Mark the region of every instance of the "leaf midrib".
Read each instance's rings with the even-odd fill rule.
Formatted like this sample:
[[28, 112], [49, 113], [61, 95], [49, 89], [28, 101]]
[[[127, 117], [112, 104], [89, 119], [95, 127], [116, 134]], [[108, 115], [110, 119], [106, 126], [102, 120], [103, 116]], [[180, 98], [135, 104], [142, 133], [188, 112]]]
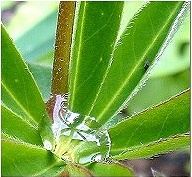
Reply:
[[[47, 150], [39, 146], [34, 145], [23, 141], [18, 140], [20, 139], [15, 139], [15, 138], [10, 136], [7, 134], [2, 132], [2, 134], [8, 139], [2, 138], [2, 141], [15, 143], [19, 145], [26, 146], [26, 147], [35, 149], [40, 150], [47, 151]], [[39, 176], [44, 174], [45, 172], [54, 167], [58, 165], [56, 164], [60, 161], [59, 160], [57, 161], [44, 169], [38, 172], [39, 173], [31, 174], [31, 175], [35, 176]]]
[[[163, 144], [171, 142], [175, 140], [184, 140], [190, 138], [190, 136], [186, 134], [180, 134], [182, 135], [172, 136], [167, 138], [161, 139], [163, 140], [158, 140], [144, 144], [139, 146], [133, 147], [130, 148], [135, 148], [133, 150], [129, 152], [128, 149], [124, 148], [119, 148], [115, 150], [113, 150], [113, 154], [114, 153], [118, 155], [114, 155], [114, 158], [118, 159], [122, 159], [126, 157], [128, 155], [135, 152], [139, 152], [141, 149], [141, 151], [146, 148], [150, 148], [157, 145], [157, 146], [159, 145], [163, 145]], [[173, 150], [168, 150], [168, 152], [172, 151]], [[186, 133], [188, 133], [187, 131]], [[120, 152], [122, 153], [119, 153]], [[120, 154], [117, 154], [118, 153]]]
[[153, 45], [158, 38], [158, 37], [162, 35], [160, 34], [164, 32], [163, 31], [167, 26], [168, 25], [170, 20], [175, 13], [176, 10], [180, 4], [178, 4], [174, 9], [163, 27], [161, 28], [160, 29], [156, 36], [150, 44], [146, 51], [145, 51], [141, 57], [140, 61], [138, 62], [134, 68], [132, 68], [132, 70], [128, 77], [126, 78], [125, 82], [123, 82], [112, 98], [108, 103], [97, 117], [97, 120], [101, 119], [102, 117], [108, 110], [113, 103], [118, 97], [123, 89], [127, 84], [132, 76], [135, 72], [139, 66], [145, 59], [148, 53], [153, 47]]
[[15, 137], [11, 136], [8, 134], [4, 132], [0, 132], [7, 138], [2, 138], [2, 141], [8, 142], [12, 142], [12, 143], [28, 147], [29, 148], [36, 149], [40, 150], [38, 149], [42, 150], [46, 150], [40, 146], [35, 145], [27, 142]]
[[[94, 98], [92, 105], [91, 103], [91, 107], [87, 115], [90, 115], [95, 106], [95, 104], [101, 91], [103, 87], [103, 84], [105, 81], [111, 67], [113, 60], [113, 56], [118, 42], [118, 34], [117, 37], [116, 37], [114, 45], [110, 59], [108, 63], [107, 69], [106, 70], [104, 74], [104, 76], [102, 80], [99, 89], [98, 87], [98, 91], [95, 97], [95, 100]], [[105, 27], [111, 18], [111, 16], [115, 13], [113, 12], [110, 16], [108, 22], [104, 25]], [[120, 27], [119, 28], [120, 30]]]
[[83, 14], [81, 23], [80, 36], [78, 49], [76, 61], [77, 61], [76, 64], [74, 71], [75, 75], [74, 73], [73, 91], [72, 89], [71, 92], [72, 93], [74, 94], [71, 94], [71, 98], [70, 97], [71, 103], [71, 109], [73, 109], [73, 103], [75, 100], [74, 101], [75, 96], [74, 95], [75, 91], [74, 91], [76, 87], [77, 83], [78, 74], [79, 66], [80, 57], [82, 45], [82, 40], [83, 36], [82, 33], [83, 35], [84, 25], [85, 18], [86, 4], [87, 6], [86, 2], [84, 2], [83, 11], [83, 13], [81, 14]]
[[24, 119], [19, 115], [11, 110], [11, 109], [6, 106], [7, 105], [2, 104], [2, 108], [3, 106], [4, 108], [5, 109], [11, 113], [13, 115], [18, 118], [22, 121], [24, 122], [30, 127], [36, 130], [38, 130], [38, 127], [37, 127], [33, 125], [25, 119]]
[[35, 127], [37, 130], [38, 126], [38, 123], [33, 117], [25, 108], [24, 106], [23, 108], [23, 106], [17, 99], [13, 93], [13, 91], [12, 93], [4, 83], [3, 80], [1, 83], [3, 87], [4, 87], [7, 92], [15, 102], [23, 111], [27, 116], [28, 118], [34, 122], [34, 126], [32, 127]]

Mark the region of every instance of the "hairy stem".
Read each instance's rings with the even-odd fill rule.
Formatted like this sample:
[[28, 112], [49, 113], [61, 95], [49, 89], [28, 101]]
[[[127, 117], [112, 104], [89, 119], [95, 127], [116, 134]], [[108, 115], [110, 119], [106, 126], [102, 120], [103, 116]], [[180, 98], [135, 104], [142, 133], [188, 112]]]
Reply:
[[52, 86], [51, 90], [52, 94], [63, 94], [67, 92], [68, 92], [68, 72], [71, 46], [72, 34], [75, 9], [76, 2], [72, 1], [61, 1], [60, 4], [59, 9], [58, 20], [56, 36], [55, 48], [54, 59], [53, 69], [52, 82]]

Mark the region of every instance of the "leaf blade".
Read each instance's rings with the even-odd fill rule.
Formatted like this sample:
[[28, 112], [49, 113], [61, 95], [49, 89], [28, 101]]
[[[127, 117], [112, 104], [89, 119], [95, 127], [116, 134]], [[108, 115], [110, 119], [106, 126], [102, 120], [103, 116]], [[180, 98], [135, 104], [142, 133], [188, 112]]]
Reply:
[[[97, 119], [102, 125], [111, 117], [112, 117], [120, 111], [127, 101], [135, 88], [139, 83], [145, 73], [145, 65], [146, 59], [150, 64], [154, 60], [164, 41], [170, 29], [182, 6], [182, 2], [173, 3], [151, 2], [139, 13], [131, 23], [133, 22], [134, 26], [131, 28], [128, 27], [124, 33], [121, 40], [122, 44], [118, 46], [114, 53], [114, 60], [109, 71], [104, 83], [103, 82], [102, 88], [94, 105], [94, 107], [90, 114], [97, 118]], [[148, 21], [149, 17], [154, 19], [149, 20]], [[157, 12], [154, 14], [153, 12]]]
[[22, 143], [10, 138], [3, 135], [2, 142], [2, 175], [5, 176], [27, 176], [52, 175], [54, 176], [60, 174], [63, 169], [65, 165], [62, 161], [58, 160], [51, 152], [37, 146], [34, 146], [30, 144], [26, 143]]
[[45, 106], [37, 86], [33, 79], [32, 75], [29, 71], [27, 66], [23, 61], [21, 56], [18, 52], [12, 41], [8, 35], [4, 27], [2, 26], [1, 38], [2, 36], [2, 101], [4, 105], [5, 105], [17, 114], [20, 115], [28, 121], [30, 121], [34, 126], [38, 127], [38, 125], [42, 118], [43, 114], [45, 114]]
[[108, 163], [110, 164], [104, 163], [93, 163], [88, 166], [88, 167], [92, 172], [95, 176], [134, 176], [134, 173], [127, 167], [119, 163]]
[[154, 108], [147, 110], [128, 119], [109, 129], [109, 133], [111, 138], [112, 143], [111, 152], [112, 155], [117, 155], [124, 152], [129, 151], [133, 151], [143, 146], [143, 145], [147, 145], [154, 142], [178, 135], [180, 135], [188, 132], [190, 128], [189, 121], [189, 116], [190, 114], [189, 109], [190, 103], [189, 96], [190, 92], [187, 90], [179, 95], [164, 103]]
[[[107, 68], [110, 63], [111, 57], [111, 53], [116, 39], [120, 21], [120, 17], [123, 5], [123, 2], [107, 2], [109, 3], [101, 2], [81, 2], [77, 21], [75, 27], [76, 31], [74, 37], [72, 45], [72, 52], [70, 68], [70, 89], [69, 106], [72, 111], [82, 113], [80, 114], [88, 115], [98, 89], [104, 77]], [[104, 40], [100, 40], [101, 36], [108, 36]], [[95, 44], [93, 46], [93, 40]], [[84, 93], [89, 93], [88, 95]], [[85, 59], [89, 57], [89, 59]]]
[[[37, 128], [30, 124], [30, 122], [28, 122], [17, 115], [9, 109], [2, 105], [1, 109], [2, 113], [2, 132], [6, 134], [11, 137], [17, 138], [19, 140], [36, 145], [42, 145], [42, 141]], [[15, 126], [16, 125], [18, 126]]]
[[68, 164], [67, 167], [67, 171], [68, 169], [69, 176], [82, 176], [83, 177], [84, 176], [89, 177], [93, 177], [92, 172], [91, 174], [91, 170], [90, 172], [89, 169], [83, 167], [83, 166], [75, 164]]
[[171, 151], [181, 149], [187, 147], [189, 147], [190, 143], [190, 136], [188, 135], [181, 135], [179, 136], [171, 137], [167, 139], [161, 140], [139, 148], [131, 152], [128, 152], [121, 155], [114, 156], [115, 159], [128, 159], [145, 158], [149, 158], [156, 155], [167, 153]]

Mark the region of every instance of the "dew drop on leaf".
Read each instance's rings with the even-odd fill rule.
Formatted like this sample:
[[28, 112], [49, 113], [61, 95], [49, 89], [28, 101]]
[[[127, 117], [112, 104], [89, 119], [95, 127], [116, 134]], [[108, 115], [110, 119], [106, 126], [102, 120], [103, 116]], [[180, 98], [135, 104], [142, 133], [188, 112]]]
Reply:
[[109, 136], [107, 130], [98, 130], [99, 125], [95, 117], [88, 116], [73, 112], [68, 109], [68, 93], [61, 95], [54, 95], [55, 100], [54, 107], [52, 112], [53, 118], [52, 131], [54, 136], [55, 142], [55, 146], [49, 146], [48, 141], [44, 141], [44, 147], [49, 150], [50, 150], [60, 158], [69, 161], [77, 163], [84, 164], [96, 161], [100, 161], [104, 160], [109, 157], [109, 153], [111, 144]]
[[52, 150], [52, 145], [50, 141], [46, 140], [42, 143], [44, 144], [44, 148], [48, 150]]

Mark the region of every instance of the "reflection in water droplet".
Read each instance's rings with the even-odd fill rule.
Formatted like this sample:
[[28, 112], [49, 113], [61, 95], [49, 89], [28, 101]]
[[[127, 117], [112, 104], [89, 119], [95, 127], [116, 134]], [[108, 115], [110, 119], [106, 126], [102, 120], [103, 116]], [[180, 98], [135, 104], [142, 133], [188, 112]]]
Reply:
[[48, 150], [52, 150], [52, 145], [50, 141], [46, 140], [42, 143], [44, 144], [44, 148]]
[[[109, 136], [107, 130], [98, 131], [97, 127], [101, 127], [98, 123], [95, 118], [70, 111], [68, 108], [68, 103], [67, 101], [68, 97], [68, 93], [63, 95], [54, 95], [55, 99], [55, 103], [53, 111], [53, 120], [52, 129], [54, 136], [55, 141], [55, 145], [51, 145], [49, 141], [44, 140], [44, 147], [49, 150], [56, 154], [60, 158], [77, 163], [83, 164], [88, 163], [95, 161], [100, 161], [104, 160], [109, 157], [109, 153], [111, 144]], [[94, 128], [89, 128], [91, 123], [91, 127], [96, 127]]]

